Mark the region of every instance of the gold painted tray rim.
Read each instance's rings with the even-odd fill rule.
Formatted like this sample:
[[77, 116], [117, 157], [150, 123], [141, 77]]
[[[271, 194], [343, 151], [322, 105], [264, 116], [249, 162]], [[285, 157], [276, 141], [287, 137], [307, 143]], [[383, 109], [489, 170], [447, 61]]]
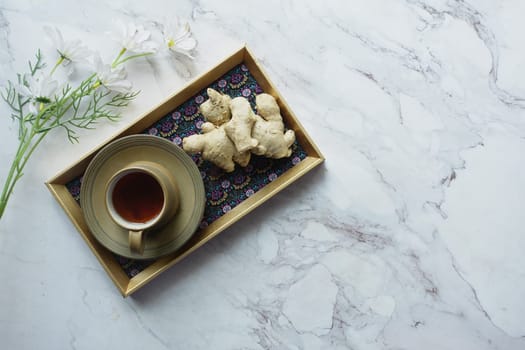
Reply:
[[[325, 159], [320, 151], [276, 88], [270, 80], [265, 72], [246, 46], [242, 46], [211, 69], [196, 78], [155, 107], [141, 116], [133, 123], [95, 148], [86, 155], [68, 167], [46, 182], [48, 188], [110, 277], [122, 295], [127, 297], [150, 282], [161, 273], [174, 265], [279, 192], [322, 163]], [[307, 154], [306, 158], [261, 189], [205, 228], [197, 236], [193, 236], [182, 249], [159, 259], [132, 278], [128, 277], [117, 262], [112, 252], [102, 246], [94, 237], [89, 230], [79, 206], [66, 188], [66, 184], [84, 172], [92, 158], [105, 146], [114, 140], [127, 135], [137, 134], [183, 103], [199, 91], [209, 86], [217, 79], [234, 67], [242, 63], [246, 65], [263, 90], [276, 98], [287, 126], [295, 131], [297, 139]]]

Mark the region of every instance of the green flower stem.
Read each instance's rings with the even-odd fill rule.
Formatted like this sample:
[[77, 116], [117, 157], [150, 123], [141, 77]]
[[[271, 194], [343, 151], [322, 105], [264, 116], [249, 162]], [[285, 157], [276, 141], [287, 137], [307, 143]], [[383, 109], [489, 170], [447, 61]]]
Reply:
[[[92, 129], [94, 124], [102, 119], [115, 120], [120, 116], [114, 110], [128, 105], [129, 101], [133, 100], [138, 93], [123, 93], [111, 94], [108, 90], [98, 88], [103, 84], [94, 72], [74, 89], [69, 84], [62, 88], [62, 92], [57, 94], [48, 101], [40, 102], [37, 113], [24, 114], [24, 106], [28, 103], [32, 103], [30, 98], [23, 97], [17, 90], [16, 85], [9, 81], [4, 93], [0, 94], [3, 99], [11, 108], [13, 112], [12, 117], [19, 122], [19, 143], [0, 196], [0, 219], [1, 219], [17, 182], [22, 178], [25, 166], [38, 146], [51, 130], [58, 128], [66, 129], [68, 139], [72, 142], [77, 142], [76, 129]], [[112, 64], [113, 69], [129, 60], [153, 54], [149, 53], [136, 54], [124, 57], [127, 50], [122, 48]], [[37, 51], [35, 63], [29, 62], [29, 69], [32, 76], [39, 70], [43, 69], [45, 65], [42, 61], [40, 51]], [[50, 73], [51, 76], [67, 58], [61, 56], [55, 64]], [[20, 75], [18, 75], [18, 84], [25, 84]]]
[[2, 217], [9, 199], [12, 193], [16, 183], [20, 180], [23, 175], [23, 170], [27, 162], [36, 148], [48, 132], [45, 132], [39, 135], [34, 143], [33, 139], [37, 134], [33, 127], [28, 137], [25, 133], [22, 137], [17, 150], [9, 172], [0, 198], [0, 220]]
[[[55, 114], [48, 111], [52, 107], [53, 103], [48, 104], [41, 110], [39, 114], [36, 118], [34, 123], [35, 129], [37, 133], [46, 133], [51, 129], [56, 127], [62, 125], [60, 122], [62, 117], [68, 112], [73, 105], [75, 100], [79, 98], [81, 99], [89, 95], [93, 91], [101, 85], [98, 79], [97, 79], [90, 88], [89, 93], [86, 93], [79, 96], [78, 94], [82, 87], [80, 86], [70, 92], [64, 99], [71, 99], [71, 101], [63, 108], [61, 113]], [[96, 77], [96, 73], [94, 73], [85, 80], [84, 79], [84, 83], [93, 81], [92, 80]], [[52, 119], [50, 118], [55, 117], [54, 123], [46, 127], [44, 126]], [[40, 117], [44, 115], [46, 116], [42, 119]], [[67, 124], [67, 121], [63, 122]]]
[[126, 61], [137, 58], [147, 56], [154, 54], [153, 52], [149, 52], [145, 53], [137, 54], [129, 56], [128, 56], [121, 60], [115, 60], [112, 65], [113, 69], [114, 68], [119, 65], [126, 62]]
[[122, 56], [127, 50], [127, 49], [123, 47], [116, 58], [115, 59], [112, 63], [111, 67], [114, 68], [119, 64], [118, 62], [119, 60]]
[[[0, 198], [0, 220], [5, 210], [6, 206], [16, 184], [23, 174], [24, 167], [36, 148], [47, 134], [53, 127], [51, 127], [40, 130], [42, 126], [46, 124], [54, 115], [57, 121], [70, 109], [77, 94], [81, 87], [77, 87], [75, 90], [71, 91], [67, 98], [72, 100], [63, 110], [58, 116], [48, 111], [50, 105], [41, 108], [32, 125], [29, 135], [27, 135], [28, 129], [24, 127], [24, 130], [20, 136], [20, 141], [13, 161], [2, 191]], [[85, 81], [91, 81], [97, 74], [93, 74]], [[20, 125], [25, 125], [25, 117], [20, 123]], [[53, 70], [61, 63], [59, 59]], [[34, 143], [33, 140], [37, 134], [38, 136]]]
[[60, 65], [64, 60], [65, 58], [64, 56], [60, 56], [60, 57], [57, 61], [55, 65], [51, 71], [50, 74], [51, 77], [55, 71]]
[[[26, 147], [25, 142], [20, 142], [9, 172], [0, 198], [0, 220], [4, 212], [9, 198], [13, 190], [14, 186], [21, 176], [21, 172], [19, 166], [20, 158], [20, 154], [22, 154], [24, 148]], [[17, 174], [15, 178], [15, 173]]]

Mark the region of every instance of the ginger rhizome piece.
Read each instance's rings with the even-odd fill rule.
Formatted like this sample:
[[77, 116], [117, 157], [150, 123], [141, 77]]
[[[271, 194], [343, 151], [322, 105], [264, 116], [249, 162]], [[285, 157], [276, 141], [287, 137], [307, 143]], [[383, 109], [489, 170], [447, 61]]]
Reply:
[[255, 114], [252, 110], [249, 101], [243, 97], [237, 97], [232, 100], [230, 104], [231, 120], [224, 124], [226, 133], [233, 142], [239, 152], [249, 151], [258, 145], [258, 141], [254, 138], [252, 138], [252, 128], [256, 120]]
[[265, 93], [256, 96], [256, 103], [258, 115], [255, 115], [256, 119], [252, 131], [252, 137], [258, 141], [258, 145], [252, 149], [252, 153], [270, 158], [277, 159], [290, 156], [292, 152], [291, 147], [295, 140], [295, 134], [293, 130], [288, 130], [284, 133], [284, 125], [278, 104], [273, 96]]
[[183, 141], [183, 149], [188, 153], [201, 153], [203, 159], [211, 162], [228, 172], [233, 172], [236, 163], [243, 167], [249, 164], [251, 153], [258, 155], [276, 159], [290, 156], [292, 152], [291, 147], [295, 140], [295, 134], [293, 130], [285, 130], [283, 121], [278, 104], [274, 97], [264, 93], [256, 96], [256, 103], [258, 115], [254, 113], [248, 100], [242, 96], [231, 99], [228, 95], [222, 94], [210, 87], [207, 91], [209, 99], [200, 106], [200, 111], [206, 120], [202, 127], [202, 134], [187, 136]]
[[209, 98], [206, 102], [202, 103], [199, 109], [202, 115], [205, 117], [206, 121], [210, 122], [217, 126], [219, 126], [227, 122], [231, 119], [230, 104], [231, 100], [230, 96], [221, 93], [211, 88], [208, 88], [207, 91]]
[[205, 122], [202, 126], [203, 133], [189, 136], [183, 139], [183, 148], [186, 152], [191, 154], [196, 153], [201, 153], [202, 158], [211, 162], [228, 172], [234, 171], [235, 166], [235, 162], [244, 167], [249, 163], [250, 157], [250, 152], [246, 152], [242, 153], [238, 152], [233, 143], [226, 134], [223, 126], [216, 126], [209, 122]]

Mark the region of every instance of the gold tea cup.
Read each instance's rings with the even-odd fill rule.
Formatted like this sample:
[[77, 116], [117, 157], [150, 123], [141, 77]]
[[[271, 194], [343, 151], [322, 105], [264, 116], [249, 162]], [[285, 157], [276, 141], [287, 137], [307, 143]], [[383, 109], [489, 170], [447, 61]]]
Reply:
[[116, 224], [128, 231], [130, 252], [143, 254], [147, 232], [160, 228], [169, 222], [176, 213], [179, 207], [179, 192], [175, 178], [163, 165], [149, 161], [135, 161], [123, 167], [110, 178], [106, 185], [106, 204], [109, 215]]

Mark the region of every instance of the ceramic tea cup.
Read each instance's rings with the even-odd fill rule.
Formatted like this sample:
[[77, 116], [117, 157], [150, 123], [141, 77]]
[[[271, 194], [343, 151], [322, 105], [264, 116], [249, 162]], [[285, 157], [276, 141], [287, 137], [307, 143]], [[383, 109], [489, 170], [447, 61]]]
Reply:
[[179, 206], [179, 193], [175, 177], [163, 165], [148, 161], [135, 161], [123, 167], [110, 178], [106, 185], [106, 205], [110, 216], [114, 222], [128, 231], [129, 237], [129, 244], [131, 252], [142, 254], [144, 250], [146, 233], [152, 230], [160, 228], [171, 220], [176, 213]]

